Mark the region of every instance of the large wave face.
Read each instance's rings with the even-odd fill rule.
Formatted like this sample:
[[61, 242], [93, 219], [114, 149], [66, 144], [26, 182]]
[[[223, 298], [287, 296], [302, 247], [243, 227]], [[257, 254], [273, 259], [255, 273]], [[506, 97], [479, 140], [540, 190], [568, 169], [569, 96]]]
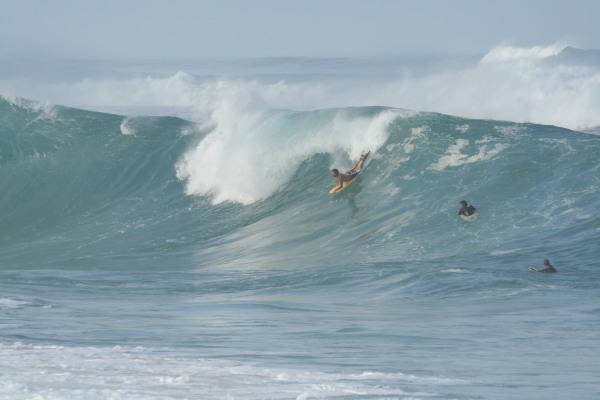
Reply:
[[[567, 243], [585, 254], [587, 244], [597, 239], [598, 175], [597, 153], [600, 145], [597, 136], [547, 126], [464, 119], [442, 115], [373, 107], [320, 110], [303, 112], [276, 111], [218, 115], [217, 126], [206, 128], [172, 117], [124, 117], [57, 107], [48, 109], [2, 100], [2, 174], [3, 196], [2, 240], [12, 248], [2, 256], [25, 266], [37, 262], [77, 265], [94, 253], [141, 260], [166, 250], [188, 255], [193, 266], [242, 263], [259, 267], [270, 265], [315, 265], [335, 263], [436, 259], [452, 256], [532, 249], [535, 253], [558, 237], [573, 237]], [[331, 167], [348, 168], [367, 149], [374, 155], [357, 183], [337, 197], [326, 193], [333, 183], [328, 171]], [[468, 226], [456, 222], [455, 209], [462, 198], [472, 201], [480, 210], [480, 222]], [[551, 254], [562, 242], [546, 249]]]
[[33, 263], [40, 258], [46, 263], [58, 262], [73, 253], [80, 257], [101, 241], [100, 253], [113, 252], [109, 249], [119, 232], [131, 231], [151, 220], [174, 196], [181, 200], [176, 194], [179, 187], [172, 178], [172, 166], [177, 158], [177, 153], [185, 148], [185, 138], [180, 133], [193, 125], [177, 118], [141, 118], [127, 119], [113, 115], [94, 113], [59, 107], [42, 107], [23, 101], [11, 102], [1, 99], [0, 104], [2, 119], [1, 134], [2, 190], [11, 195], [2, 197], [2, 242], [15, 245], [6, 249], [4, 256], [21, 255]]

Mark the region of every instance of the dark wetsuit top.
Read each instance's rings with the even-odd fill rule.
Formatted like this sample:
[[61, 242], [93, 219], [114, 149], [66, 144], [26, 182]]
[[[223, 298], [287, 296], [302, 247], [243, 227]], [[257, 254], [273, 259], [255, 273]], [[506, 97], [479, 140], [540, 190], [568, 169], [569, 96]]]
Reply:
[[458, 215], [462, 215], [469, 216], [473, 215], [476, 211], [476, 209], [474, 206], [470, 205], [466, 207], [461, 207], [461, 208], [458, 213]]
[[545, 265], [543, 269], [538, 270], [538, 272], [551, 273], [553, 273], [557, 272], [555, 268], [551, 265]]

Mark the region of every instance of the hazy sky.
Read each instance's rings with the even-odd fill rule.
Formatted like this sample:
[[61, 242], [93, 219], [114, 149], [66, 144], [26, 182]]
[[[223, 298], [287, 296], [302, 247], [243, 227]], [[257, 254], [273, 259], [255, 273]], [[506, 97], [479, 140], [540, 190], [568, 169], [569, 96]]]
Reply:
[[53, 0], [0, 0], [0, 57], [29, 56], [46, 56], [76, 58], [136, 58], [159, 59], [171, 58], [279, 56], [295, 55], [318, 56], [386, 55], [408, 53], [482, 53], [503, 42], [523, 46], [548, 44], [561, 40], [580, 47], [600, 49], [600, 1], [590, 0], [555, 1], [551, 0], [412, 0], [408, 1], [376, 0], [218, 0], [212, 1], [168, 0]]

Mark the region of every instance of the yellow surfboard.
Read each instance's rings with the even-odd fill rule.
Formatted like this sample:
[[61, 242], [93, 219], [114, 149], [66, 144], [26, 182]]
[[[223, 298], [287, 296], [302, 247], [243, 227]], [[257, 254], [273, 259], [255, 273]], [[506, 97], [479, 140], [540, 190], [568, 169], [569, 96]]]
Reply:
[[358, 175], [355, 176], [355, 177], [347, 181], [342, 182], [342, 184], [341, 185], [337, 185], [330, 189], [329, 193], [332, 194], [338, 193], [345, 189], [347, 187], [356, 179]]

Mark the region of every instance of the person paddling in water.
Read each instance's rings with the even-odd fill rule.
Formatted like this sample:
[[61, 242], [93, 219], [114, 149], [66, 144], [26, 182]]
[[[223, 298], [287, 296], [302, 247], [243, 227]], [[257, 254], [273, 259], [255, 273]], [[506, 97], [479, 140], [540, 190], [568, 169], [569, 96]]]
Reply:
[[540, 269], [536, 269], [532, 267], [531, 266], [529, 270], [532, 272], [554, 273], [557, 272], [557, 271], [553, 265], [552, 265], [548, 259], [544, 259], [543, 266], [544, 267]]
[[469, 205], [466, 200], [461, 200], [459, 204], [460, 204], [460, 208], [458, 212], [459, 216], [463, 215], [468, 217], [473, 215], [476, 211], [476, 209], [473, 205]]
[[341, 188], [345, 182], [351, 181], [354, 177], [355, 178], [362, 169], [366, 160], [370, 153], [370, 151], [362, 154], [358, 162], [348, 171], [344, 173], [340, 173], [338, 169], [331, 169], [332, 176], [336, 179], [337, 183], [337, 188]]

